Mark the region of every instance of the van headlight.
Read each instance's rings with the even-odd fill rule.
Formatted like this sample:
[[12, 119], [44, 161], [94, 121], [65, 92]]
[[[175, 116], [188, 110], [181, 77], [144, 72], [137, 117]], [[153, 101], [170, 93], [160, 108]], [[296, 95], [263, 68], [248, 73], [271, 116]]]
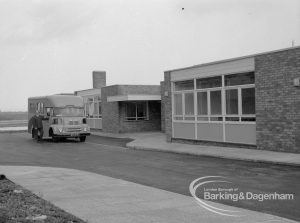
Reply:
[[63, 129], [62, 127], [55, 127], [56, 132], [62, 133]]
[[87, 127], [83, 127], [83, 131], [85, 132], [90, 131], [90, 130], [89, 126], [85, 126]]

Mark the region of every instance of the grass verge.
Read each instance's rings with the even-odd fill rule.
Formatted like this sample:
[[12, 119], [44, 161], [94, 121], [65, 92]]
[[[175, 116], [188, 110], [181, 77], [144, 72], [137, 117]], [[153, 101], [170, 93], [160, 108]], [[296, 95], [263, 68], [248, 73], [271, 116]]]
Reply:
[[1, 174], [0, 179], [0, 223], [15, 223], [19, 222], [26, 223], [40, 222], [63, 223], [86, 223], [86, 222], [78, 218], [55, 206], [49, 202], [41, 198], [22, 187], [14, 183]]

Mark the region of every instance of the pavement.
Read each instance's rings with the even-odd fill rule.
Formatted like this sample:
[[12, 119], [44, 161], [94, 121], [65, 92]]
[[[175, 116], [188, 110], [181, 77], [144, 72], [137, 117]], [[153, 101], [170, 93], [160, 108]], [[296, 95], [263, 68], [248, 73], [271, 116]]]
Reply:
[[26, 131], [27, 129], [27, 127], [25, 126], [20, 127], [16, 126], [10, 126], [8, 127], [0, 127], [0, 132], [11, 132], [22, 131]]
[[170, 143], [166, 142], [166, 136], [161, 132], [154, 132], [132, 133], [115, 134], [111, 133], [104, 133], [100, 131], [95, 131], [91, 134], [103, 136], [118, 138], [130, 138], [135, 139], [131, 142], [127, 143], [127, 147], [132, 149], [147, 150], [153, 150], [165, 152], [171, 152], [176, 153], [203, 156], [208, 156], [229, 159], [259, 162], [296, 166], [300, 166], [300, 154], [283, 152], [278, 152], [263, 150], [241, 148], [225, 147], [218, 146], [198, 145], [194, 145], [179, 143]]
[[193, 222], [244, 223], [274, 223], [297, 222], [271, 215], [211, 202], [207, 202], [207, 204], [219, 208], [235, 211], [239, 212], [239, 217], [225, 216], [214, 213], [207, 210], [198, 205], [192, 197], [171, 192], [134, 183], [93, 173], [71, 169], [45, 167], [23, 166], [0, 166], [0, 173], [4, 173], [9, 179], [22, 186], [68, 212], [90, 223], [96, 222], [123, 223], [127, 223], [139, 222], [137, 223], [159, 222], [172, 223]]

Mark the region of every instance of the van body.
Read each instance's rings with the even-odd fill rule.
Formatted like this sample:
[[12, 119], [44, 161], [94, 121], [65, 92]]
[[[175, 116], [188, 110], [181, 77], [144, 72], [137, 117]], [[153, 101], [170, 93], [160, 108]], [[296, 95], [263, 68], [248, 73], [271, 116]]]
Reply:
[[51, 96], [35, 97], [28, 98], [28, 133], [32, 134], [33, 138], [35, 132], [33, 124], [33, 120], [36, 114], [39, 114], [42, 118], [44, 137], [51, 137], [55, 141], [61, 138], [79, 138], [81, 142], [85, 142], [86, 136], [90, 135], [90, 128], [86, 123], [86, 119], [84, 115], [84, 106], [82, 97], [78, 96], [70, 95], [49, 95]]

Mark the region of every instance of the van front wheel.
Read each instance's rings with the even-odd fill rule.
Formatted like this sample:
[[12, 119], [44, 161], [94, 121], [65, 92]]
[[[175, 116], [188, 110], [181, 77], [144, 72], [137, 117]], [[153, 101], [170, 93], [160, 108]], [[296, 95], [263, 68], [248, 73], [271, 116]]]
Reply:
[[85, 142], [86, 138], [86, 136], [81, 136], [80, 138], [80, 142]]
[[53, 142], [58, 142], [58, 138], [54, 136], [52, 128], [49, 130], [49, 135], [52, 139]]
[[58, 138], [54, 136], [52, 136], [52, 141], [54, 142], [58, 142]]

